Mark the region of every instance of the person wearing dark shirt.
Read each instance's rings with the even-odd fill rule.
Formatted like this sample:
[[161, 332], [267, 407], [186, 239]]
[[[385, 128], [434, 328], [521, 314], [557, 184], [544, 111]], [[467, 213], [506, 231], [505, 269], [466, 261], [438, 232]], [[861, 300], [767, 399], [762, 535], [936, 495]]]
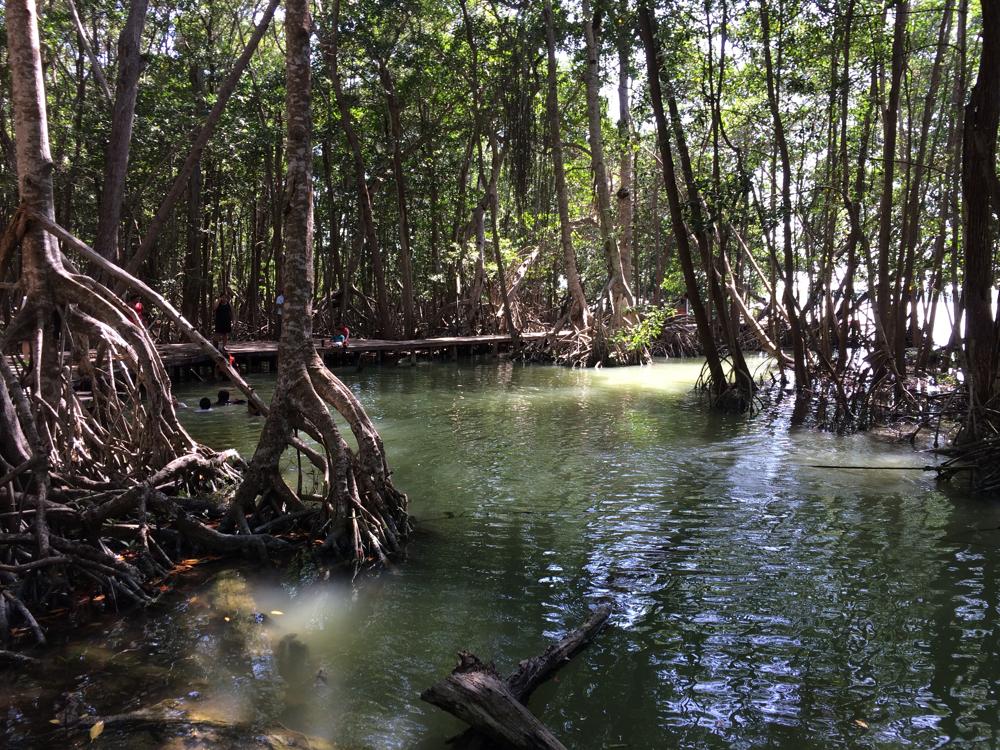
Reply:
[[234, 400], [230, 398], [230, 393], [226, 390], [220, 390], [218, 394], [218, 398], [215, 405], [220, 406], [239, 405], [246, 404], [246, 400], [242, 399], [238, 399]]
[[228, 292], [223, 292], [220, 296], [215, 309], [214, 314], [215, 333], [219, 337], [223, 350], [228, 344], [228, 340], [232, 330], [233, 320], [233, 311]]

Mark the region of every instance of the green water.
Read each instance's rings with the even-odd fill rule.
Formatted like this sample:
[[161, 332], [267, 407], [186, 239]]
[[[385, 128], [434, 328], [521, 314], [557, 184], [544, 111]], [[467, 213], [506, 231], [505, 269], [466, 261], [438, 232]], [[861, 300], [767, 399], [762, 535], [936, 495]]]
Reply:
[[[773, 404], [753, 419], [709, 414], [690, 389], [699, 369], [689, 362], [590, 372], [491, 363], [430, 364], [343, 374], [382, 430], [397, 485], [408, 493], [417, 524], [405, 561], [382, 575], [351, 584], [278, 575], [249, 568], [219, 573], [198, 588], [145, 612], [78, 634], [59, 650], [57, 674], [19, 676], [0, 695], [8, 706], [6, 739], [28, 748], [54, 693], [75, 688], [101, 714], [133, 709], [165, 697], [182, 698], [202, 715], [286, 727], [330, 740], [342, 748], [438, 748], [460, 723], [418, 699], [420, 691], [448, 672], [460, 647], [495, 660], [503, 672], [582, 621], [593, 604], [610, 600], [616, 614], [598, 641], [532, 697], [531, 708], [570, 748], [877, 747], [1000, 747], [999, 505], [939, 491], [929, 473], [816, 469], [807, 464], [919, 466], [928, 458], [863, 436], [840, 437], [790, 425], [789, 405]], [[182, 415], [192, 434], [216, 448], [252, 449], [261, 422], [234, 408]], [[282, 662], [289, 635], [306, 655], [296, 667]], [[162, 737], [139, 733], [122, 746], [159, 746]], [[214, 392], [206, 386], [178, 394], [189, 403]]]

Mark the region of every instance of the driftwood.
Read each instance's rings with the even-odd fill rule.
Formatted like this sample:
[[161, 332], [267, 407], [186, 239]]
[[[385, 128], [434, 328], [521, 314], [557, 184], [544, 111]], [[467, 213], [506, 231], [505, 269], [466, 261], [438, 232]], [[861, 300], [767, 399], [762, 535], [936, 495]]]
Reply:
[[531, 693], [593, 639], [610, 617], [610, 607], [603, 605], [597, 609], [581, 627], [571, 632], [559, 642], [548, 647], [541, 655], [523, 660], [508, 678], [503, 679], [492, 664], [486, 664], [469, 652], [460, 652], [458, 665], [450, 675], [422, 693], [420, 698], [451, 713], [469, 724], [473, 728], [454, 740], [454, 744], [466, 748], [484, 748], [489, 746], [486, 738], [510, 747], [530, 749], [554, 749], [565, 747], [524, 705]]

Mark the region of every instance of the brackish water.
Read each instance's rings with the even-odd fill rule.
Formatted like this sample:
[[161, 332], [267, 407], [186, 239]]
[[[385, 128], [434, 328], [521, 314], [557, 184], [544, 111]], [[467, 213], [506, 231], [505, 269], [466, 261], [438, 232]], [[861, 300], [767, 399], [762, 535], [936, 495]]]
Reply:
[[[448, 672], [460, 647], [495, 660], [503, 672], [582, 622], [595, 602], [612, 601], [615, 617], [596, 642], [532, 697], [531, 708], [570, 748], [877, 747], [1000, 747], [1000, 506], [937, 489], [931, 475], [919, 471], [818, 469], [808, 465], [921, 466], [928, 457], [863, 436], [838, 436], [790, 426], [790, 408], [776, 403], [752, 419], [709, 414], [691, 388], [699, 368], [690, 362], [587, 372], [492, 363], [372, 369], [344, 375], [382, 431], [397, 485], [409, 493], [417, 525], [405, 559], [390, 571], [349, 584], [312, 575], [285, 576], [245, 567], [222, 572], [156, 608], [77, 633], [54, 652], [60, 667], [40, 675], [22, 674], [0, 694], [8, 708], [7, 742], [29, 748], [55, 693], [75, 689], [101, 714], [131, 710], [166, 697], [178, 698], [204, 716], [285, 727], [330, 740], [339, 748], [438, 748], [460, 723], [418, 699], [420, 691]], [[232, 408], [181, 415], [194, 436], [215, 447], [252, 450], [261, 421]], [[170, 738], [138, 730], [123, 746], [164, 747]], [[179, 393], [189, 404], [214, 391], [208, 385]], [[123, 742], [109, 732], [97, 742]]]

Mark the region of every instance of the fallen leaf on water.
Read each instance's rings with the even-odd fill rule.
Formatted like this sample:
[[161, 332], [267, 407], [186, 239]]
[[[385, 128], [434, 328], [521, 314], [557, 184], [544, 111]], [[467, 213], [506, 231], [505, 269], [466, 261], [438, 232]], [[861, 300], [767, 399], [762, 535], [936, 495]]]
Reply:
[[61, 723], [62, 722], [58, 719], [51, 719], [50, 718], [49, 723], [55, 725], [60, 725]]
[[91, 728], [89, 734], [92, 742], [98, 738], [104, 731], [105, 723], [103, 720], [98, 720]]
[[271, 615], [280, 616], [285, 614], [283, 611], [279, 610], [271, 610], [270, 613]]
[[869, 729], [869, 724], [865, 721], [861, 719], [855, 719], [854, 724], [859, 727], [865, 729]]

